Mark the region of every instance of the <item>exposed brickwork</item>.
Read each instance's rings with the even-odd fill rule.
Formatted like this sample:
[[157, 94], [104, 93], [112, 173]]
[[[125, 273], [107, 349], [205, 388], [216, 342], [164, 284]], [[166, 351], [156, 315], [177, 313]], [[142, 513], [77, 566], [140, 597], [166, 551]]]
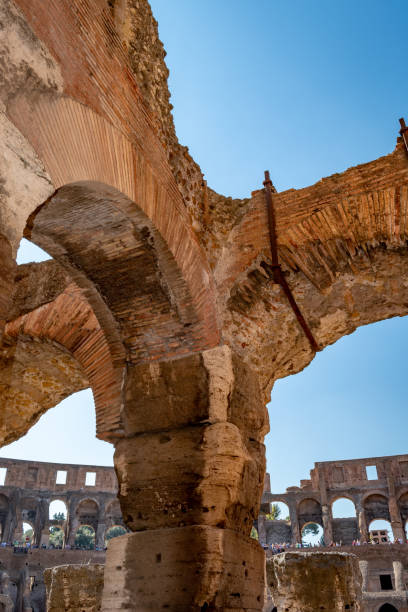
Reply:
[[[115, 441], [123, 507], [132, 529], [159, 530], [163, 541], [181, 544], [177, 554], [163, 563], [170, 592], [179, 568], [188, 557], [189, 528], [196, 534], [196, 550], [206, 549], [206, 562], [199, 568], [197, 581], [167, 604], [173, 609], [188, 600], [215, 609], [261, 610], [261, 550], [248, 543], [247, 535], [258, 506], [263, 470], [263, 436], [267, 428], [264, 406], [275, 380], [303, 369], [315, 356], [280, 286], [274, 283], [264, 193], [256, 190], [248, 200], [233, 200], [215, 193], [206, 185], [200, 169], [176, 139], [169, 101], [164, 53], [150, 8], [144, 0], [4, 0], [1, 6], [2, 40], [0, 54], [0, 233], [4, 238], [1, 248], [0, 321], [7, 320], [2, 349], [2, 388], [1, 435], [3, 442], [21, 436], [43, 411], [77, 389], [90, 385], [94, 393], [99, 437]], [[321, 349], [363, 324], [408, 313], [407, 237], [408, 158], [401, 142], [394, 153], [301, 190], [275, 194], [278, 252], [286, 280]], [[46, 249], [65, 270], [54, 264], [20, 269], [13, 287], [14, 255], [22, 235]], [[146, 533], [129, 536], [118, 554], [125, 560], [119, 600], [127, 604], [126, 586], [135, 578], [135, 559], [142, 560]], [[306, 483], [302, 519], [318, 518], [330, 526], [329, 502], [313, 498]], [[147, 607], [160, 609], [168, 598], [155, 585], [145, 594]], [[234, 566], [231, 550], [238, 551], [257, 573], [250, 587], [243, 566]], [[394, 491], [388, 499], [388, 511], [396, 531], [400, 529]], [[367, 516], [386, 508], [376, 492], [366, 509]], [[151, 571], [158, 585], [163, 584], [163, 571]], [[219, 592], [206, 580], [214, 570]], [[239, 601], [231, 599], [238, 585], [243, 586]]]

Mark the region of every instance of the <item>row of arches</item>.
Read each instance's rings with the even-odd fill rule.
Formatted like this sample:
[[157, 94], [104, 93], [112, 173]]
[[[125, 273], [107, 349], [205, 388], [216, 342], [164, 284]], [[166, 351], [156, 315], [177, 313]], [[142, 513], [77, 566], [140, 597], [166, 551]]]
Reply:
[[[59, 499], [48, 500], [40, 495], [20, 498], [13, 494], [10, 498], [0, 493], [0, 540], [6, 544], [19, 544], [52, 547], [82, 547], [81, 542], [87, 542], [87, 548], [96, 546], [100, 548], [104, 547], [111, 536], [112, 529], [116, 528], [117, 535], [120, 535], [118, 528], [125, 529], [119, 502], [113, 495], [100, 494], [99, 497], [78, 499], [77, 496], [68, 496], [67, 500]], [[85, 533], [86, 537], [79, 538], [79, 543], [77, 536]]]
[[[400, 515], [400, 531], [393, 530], [388, 498], [380, 493], [372, 493], [366, 495], [360, 503], [359, 514], [352, 499], [344, 497], [334, 499], [329, 506], [324, 508], [317, 500], [311, 497], [300, 500], [290, 511], [289, 505], [282, 501], [274, 501], [270, 507], [270, 512], [265, 515], [267, 520], [277, 522], [274, 538], [280, 537], [280, 541], [293, 541], [297, 533], [296, 541], [305, 544], [317, 545], [325, 541], [326, 546], [332, 542], [340, 542], [344, 545], [350, 545], [354, 540], [358, 540], [382, 544], [392, 542], [396, 539], [401, 542], [408, 539], [408, 493], [402, 494], [399, 498], [397, 504]], [[328, 530], [325, 538], [324, 528]]]
[[[94, 528], [90, 525], [82, 525], [77, 528], [73, 542], [73, 549], [92, 550], [96, 548], [96, 533]], [[54, 549], [62, 549], [66, 547], [66, 540], [65, 533], [62, 527], [53, 525], [49, 529], [48, 543], [47, 548]], [[21, 540], [17, 536], [14, 544], [26, 546], [32, 546], [35, 541], [35, 529], [33, 525], [23, 521], [21, 532]], [[104, 540], [106, 546], [111, 539], [127, 533], [127, 529], [122, 525], [113, 525], [105, 531]]]

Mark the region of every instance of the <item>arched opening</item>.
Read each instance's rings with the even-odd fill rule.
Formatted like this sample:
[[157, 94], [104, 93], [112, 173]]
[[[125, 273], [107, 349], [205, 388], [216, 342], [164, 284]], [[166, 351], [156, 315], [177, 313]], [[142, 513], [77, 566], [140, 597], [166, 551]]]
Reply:
[[68, 516], [67, 505], [63, 500], [59, 499], [55, 499], [50, 502], [49, 507], [49, 519], [55, 521], [65, 521]]
[[109, 528], [106, 532], [105, 537], [105, 541], [106, 543], [110, 540], [114, 538], [118, 537], [127, 533], [127, 530], [121, 525], [113, 525], [113, 526]]
[[368, 528], [369, 532], [370, 541], [374, 544], [387, 544], [391, 542], [394, 542], [394, 538], [391, 523], [385, 520], [380, 519], [371, 521]]
[[287, 547], [292, 543], [292, 530], [290, 522], [290, 518], [289, 507], [283, 502], [279, 501], [270, 503], [269, 511], [265, 515], [265, 521], [266, 541], [268, 546], [278, 545]]
[[321, 524], [323, 523], [322, 516], [322, 511], [320, 503], [316, 500], [312, 498], [306, 498], [301, 501], [298, 505], [298, 516], [300, 525], [302, 526], [306, 523], [314, 523]]
[[324, 531], [322, 525], [314, 522], [310, 522], [303, 525], [301, 532], [302, 546], [309, 547], [324, 546]]
[[34, 542], [35, 536], [35, 532], [33, 524], [25, 521], [20, 523], [20, 527], [16, 530], [15, 535], [15, 541], [14, 543], [20, 546], [31, 546]]
[[339, 498], [335, 500], [332, 504], [332, 517], [336, 519], [347, 518], [352, 518], [356, 517], [356, 509], [353, 501], [348, 498]]
[[352, 545], [353, 541], [357, 541], [359, 538], [359, 532], [355, 505], [351, 499], [343, 497], [335, 500], [332, 504], [331, 508], [333, 521], [332, 522], [333, 542], [342, 545]]
[[29, 263], [46, 261], [52, 259], [50, 255], [38, 246], [33, 243], [25, 238], [22, 238], [17, 252], [16, 261], [18, 265], [28, 264]]
[[90, 525], [83, 525], [78, 528], [76, 532], [74, 544], [75, 548], [86, 550], [91, 550], [95, 549], [95, 529]]
[[85, 525], [90, 526], [96, 531], [98, 523], [99, 512], [99, 508], [98, 504], [95, 500], [91, 499], [85, 499], [80, 502], [76, 510], [76, 515], [78, 520], [81, 525]]
[[391, 604], [387, 603], [385, 603], [379, 608], [378, 612], [398, 612], [398, 609]]
[[48, 547], [52, 549], [60, 549], [64, 548], [65, 544], [65, 537], [64, 532], [61, 526], [57, 525], [51, 525], [49, 529], [49, 538]]
[[290, 522], [290, 513], [288, 505], [286, 503], [279, 501], [275, 501], [270, 504], [270, 508], [269, 512], [264, 515], [267, 520]]

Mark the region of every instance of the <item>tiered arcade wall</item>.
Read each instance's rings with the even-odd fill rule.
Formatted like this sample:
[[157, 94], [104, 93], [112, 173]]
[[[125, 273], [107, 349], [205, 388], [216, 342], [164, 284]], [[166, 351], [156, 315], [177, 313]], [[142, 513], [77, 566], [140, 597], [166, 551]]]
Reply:
[[[6, 470], [4, 485], [0, 486], [0, 515], [1, 543], [11, 544], [22, 539], [22, 523], [26, 522], [32, 526], [34, 533], [34, 546], [47, 545], [50, 527], [57, 524], [64, 531], [65, 545], [74, 546], [76, 532], [81, 525], [89, 525], [95, 530], [97, 547], [104, 549], [106, 530], [115, 525], [124, 526], [117, 495], [118, 485], [114, 468], [97, 466], [38, 462], [0, 458], [0, 467]], [[57, 521], [49, 517], [49, 505], [55, 500], [60, 500], [65, 503], [67, 515], [64, 521]], [[65, 484], [57, 484], [57, 473], [65, 474], [66, 480]], [[95, 481], [94, 485], [87, 484], [87, 474]]]

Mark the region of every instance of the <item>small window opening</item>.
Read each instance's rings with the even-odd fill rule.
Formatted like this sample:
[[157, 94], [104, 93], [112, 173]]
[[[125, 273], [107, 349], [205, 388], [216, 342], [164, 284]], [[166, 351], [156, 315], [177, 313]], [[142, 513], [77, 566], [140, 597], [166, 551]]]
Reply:
[[94, 472], [87, 472], [86, 474], [85, 485], [88, 486], [95, 486], [96, 482], [96, 473]]
[[66, 485], [67, 475], [67, 471], [59, 470], [58, 469], [56, 476], [56, 484]]
[[7, 468], [2, 467], [1, 469], [0, 467], [0, 485], [3, 486], [5, 485], [5, 481], [7, 472]]
[[380, 580], [381, 590], [393, 590], [392, 580], [390, 574], [386, 574], [388, 575], [380, 575]]
[[366, 475], [368, 480], [377, 480], [378, 478], [377, 469], [375, 465], [371, 466], [366, 466]]

